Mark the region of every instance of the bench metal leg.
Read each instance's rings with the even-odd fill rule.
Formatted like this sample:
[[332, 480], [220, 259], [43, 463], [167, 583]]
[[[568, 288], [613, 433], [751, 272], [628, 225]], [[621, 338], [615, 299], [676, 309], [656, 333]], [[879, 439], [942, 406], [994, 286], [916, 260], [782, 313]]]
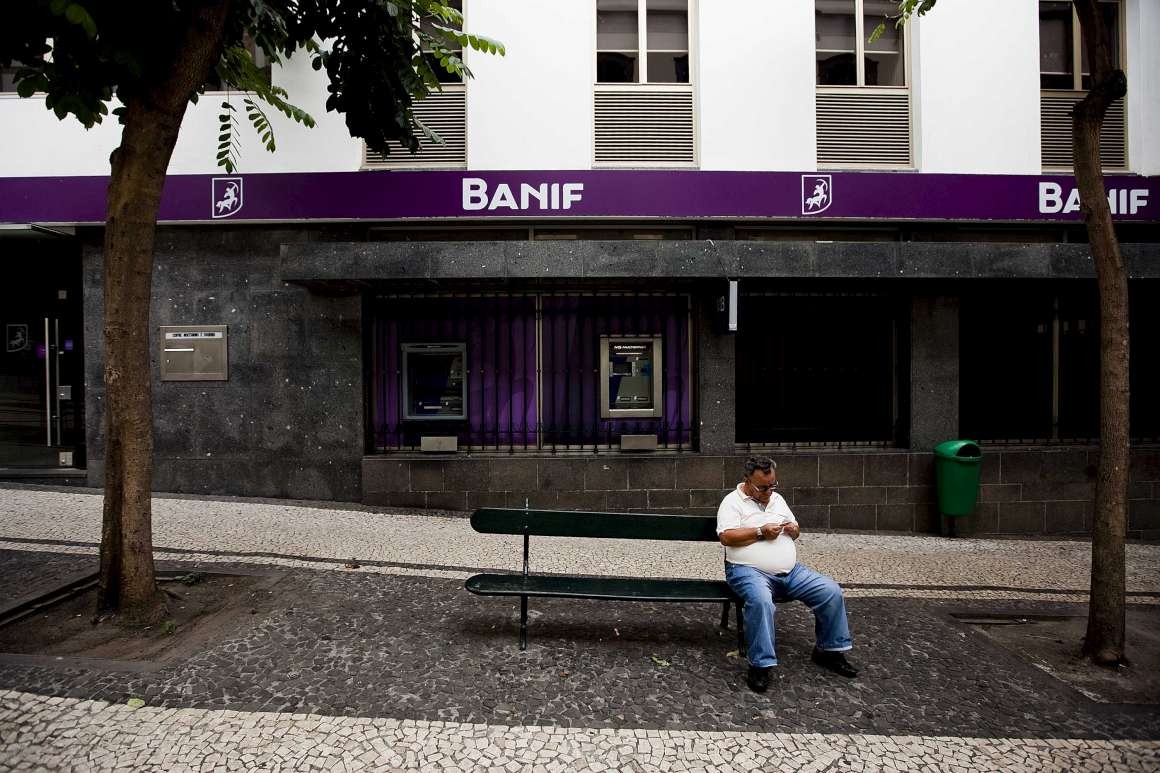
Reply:
[[520, 632], [520, 650], [523, 651], [527, 649], [527, 608], [528, 596], [521, 596], [521, 609]]
[[746, 649], [745, 643], [744, 624], [742, 613], [742, 602], [737, 600], [736, 605], [737, 637], [739, 655], [745, 653]]
[[724, 602], [721, 618], [720, 627], [728, 629], [729, 625], [729, 614], [731, 605], [729, 601]]

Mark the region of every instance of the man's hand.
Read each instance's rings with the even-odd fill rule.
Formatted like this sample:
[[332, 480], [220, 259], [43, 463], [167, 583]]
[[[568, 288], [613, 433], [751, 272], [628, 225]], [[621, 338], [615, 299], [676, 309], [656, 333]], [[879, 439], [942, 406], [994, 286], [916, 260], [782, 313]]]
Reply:
[[781, 533], [788, 535], [791, 539], [796, 540], [800, 535], [800, 528], [798, 523], [790, 521], [782, 525], [781, 529]]
[[775, 540], [780, 534], [783, 528], [783, 524], [765, 523], [760, 526], [759, 529], [762, 533], [764, 539], [768, 541]]

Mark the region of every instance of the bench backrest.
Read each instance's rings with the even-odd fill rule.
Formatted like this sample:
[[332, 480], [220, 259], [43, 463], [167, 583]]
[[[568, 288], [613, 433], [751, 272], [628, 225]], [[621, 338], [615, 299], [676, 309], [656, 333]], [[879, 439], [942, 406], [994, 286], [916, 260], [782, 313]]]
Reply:
[[618, 513], [497, 508], [482, 508], [474, 511], [471, 517], [471, 524], [474, 530], [481, 533], [504, 534], [527, 534], [537, 536], [551, 536], [692, 541], [720, 541], [716, 532], [716, 518], [712, 516], [666, 515], [643, 513]]

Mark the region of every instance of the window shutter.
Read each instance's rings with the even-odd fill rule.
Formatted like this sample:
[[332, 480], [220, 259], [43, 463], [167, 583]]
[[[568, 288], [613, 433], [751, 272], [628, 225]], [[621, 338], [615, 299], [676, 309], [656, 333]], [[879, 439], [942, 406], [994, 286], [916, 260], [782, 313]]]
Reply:
[[595, 164], [601, 166], [695, 166], [696, 160], [693, 107], [692, 89], [628, 89], [596, 88], [595, 93]]
[[[1071, 170], [1074, 164], [1072, 137], [1072, 107], [1085, 96], [1085, 92], [1053, 92], [1041, 94], [1041, 135], [1042, 163], [1045, 168], [1057, 168]], [[1124, 100], [1120, 98], [1109, 107], [1100, 135], [1101, 164], [1104, 169], [1127, 169], [1126, 120]]]
[[836, 166], [872, 166], [911, 167], [910, 99], [908, 91], [865, 90], [818, 90], [816, 103], [817, 123], [817, 151], [819, 167]]
[[466, 94], [463, 86], [445, 86], [443, 91], [431, 93], [412, 107], [416, 118], [442, 138], [446, 144], [440, 145], [432, 143], [420, 136], [420, 146], [418, 152], [412, 155], [408, 150], [397, 143], [390, 143], [390, 153], [386, 155], [369, 150], [364, 146], [364, 163], [366, 167], [385, 168], [442, 167], [462, 168], [466, 166]]

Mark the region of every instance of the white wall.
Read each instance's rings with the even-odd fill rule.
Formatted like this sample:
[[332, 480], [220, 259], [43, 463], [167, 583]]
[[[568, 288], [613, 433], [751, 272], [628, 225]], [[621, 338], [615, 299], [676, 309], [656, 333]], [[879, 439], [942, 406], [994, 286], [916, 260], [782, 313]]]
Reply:
[[928, 15], [916, 21], [912, 29], [912, 92], [916, 165], [925, 173], [1038, 174], [1042, 172], [1039, 121], [1038, 3], [1034, 0], [942, 0]]
[[0, 177], [72, 176], [108, 175], [110, 153], [120, 142], [121, 128], [114, 116], [107, 116], [103, 123], [87, 131], [71, 116], [61, 121], [45, 107], [44, 97], [38, 95], [23, 100], [15, 94], [2, 94], [0, 98]]
[[[238, 155], [238, 171], [242, 173], [338, 171], [356, 171], [361, 163], [361, 142], [351, 138], [346, 128], [344, 116], [325, 110], [327, 75], [311, 69], [309, 56], [301, 51], [273, 73], [274, 83], [288, 89], [290, 102], [308, 112], [318, 124], [312, 129], [297, 124], [274, 109], [258, 101], [272, 123], [277, 150], [273, 153], [267, 152], [245, 116], [242, 96], [234, 92], [229, 101], [237, 108], [239, 123], [236, 134], [242, 147]], [[172, 174], [212, 173], [222, 171], [216, 165], [218, 116], [226, 93], [205, 94], [197, 104], [189, 107], [169, 169]]]
[[[310, 69], [308, 56], [296, 56], [282, 69], [275, 68], [274, 82], [287, 88], [292, 102], [310, 113], [319, 124], [313, 129], [304, 128], [263, 105], [275, 129], [276, 154], [267, 153], [245, 116], [241, 95], [233, 94], [232, 103], [238, 107], [239, 171], [246, 173], [282, 171], [338, 171], [357, 170], [361, 162], [361, 144], [349, 136], [342, 117], [325, 111], [325, 75]], [[44, 105], [43, 97], [20, 98], [13, 93], [0, 96], [0, 176], [85, 176], [109, 174], [109, 155], [120, 141], [121, 128], [114, 115], [87, 132], [73, 117], [60, 122]], [[216, 164], [218, 118], [225, 93], [206, 93], [197, 104], [189, 106], [168, 172], [175, 174], [220, 172]]]
[[701, 0], [695, 4], [696, 21], [700, 166], [704, 170], [816, 170], [815, 115], [815, 60], [813, 3], [799, 0]]
[[1160, 0], [1129, 0], [1127, 11], [1127, 37], [1126, 42], [1128, 88], [1127, 105], [1129, 113], [1129, 167], [1134, 172], [1146, 175], [1160, 175]]
[[466, 29], [503, 41], [508, 53], [504, 57], [468, 52], [464, 58], [476, 77], [467, 85], [468, 167], [474, 169], [589, 169], [592, 165], [594, 56], [595, 48], [595, 2], [589, 0], [466, 0], [465, 13]]

